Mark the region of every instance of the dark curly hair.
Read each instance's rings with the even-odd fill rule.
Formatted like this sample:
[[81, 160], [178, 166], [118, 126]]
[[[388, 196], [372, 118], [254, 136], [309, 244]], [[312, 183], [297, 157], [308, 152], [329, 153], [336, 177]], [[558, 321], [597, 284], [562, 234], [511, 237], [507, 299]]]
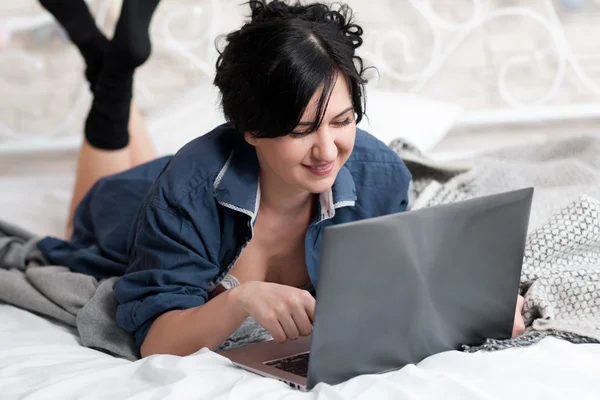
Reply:
[[314, 123], [304, 133], [314, 132], [321, 124], [339, 72], [345, 77], [349, 88], [357, 122], [361, 120], [365, 111], [364, 86], [368, 81], [363, 77], [365, 71], [362, 59], [355, 54], [355, 50], [362, 44], [362, 28], [352, 22], [352, 10], [346, 5], [340, 4], [335, 7], [320, 3], [304, 5], [299, 2], [292, 4], [282, 1], [254, 0], [248, 2], [251, 12], [251, 19], [238, 30], [226, 35], [227, 44], [219, 54], [214, 82], [221, 92], [221, 105], [226, 119], [239, 131], [251, 133], [259, 138], [274, 138], [287, 135], [298, 125], [311, 98], [318, 89], [323, 86]]

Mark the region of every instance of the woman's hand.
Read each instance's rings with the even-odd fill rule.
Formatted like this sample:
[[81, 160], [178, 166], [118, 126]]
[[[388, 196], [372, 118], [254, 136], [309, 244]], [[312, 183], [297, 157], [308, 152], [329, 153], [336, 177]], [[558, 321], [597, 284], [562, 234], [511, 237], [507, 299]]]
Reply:
[[287, 340], [295, 340], [302, 336], [308, 336], [312, 331], [312, 323], [314, 316], [315, 300], [309, 292], [290, 286], [273, 283], [257, 281], [249, 281], [237, 287], [237, 299], [243, 310], [247, 313], [259, 324], [268, 331], [276, 342], [281, 343]]
[[524, 298], [519, 295], [517, 300], [517, 304], [516, 308], [514, 321], [513, 325], [512, 338], [516, 337], [523, 333], [525, 329], [523, 315], [522, 317], [522, 313], [524, 306]]

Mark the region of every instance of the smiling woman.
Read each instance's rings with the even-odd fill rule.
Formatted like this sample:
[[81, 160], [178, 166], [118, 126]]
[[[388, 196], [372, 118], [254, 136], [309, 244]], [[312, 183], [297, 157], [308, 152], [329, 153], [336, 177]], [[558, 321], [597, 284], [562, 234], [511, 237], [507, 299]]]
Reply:
[[259, 162], [263, 167], [260, 171], [260, 178], [265, 188], [269, 188], [269, 194], [263, 190], [262, 196], [266, 201], [273, 196], [277, 197], [286, 192], [302, 193], [321, 193], [332, 187], [340, 168], [346, 163], [353, 149], [356, 132], [354, 109], [350, 104], [349, 88], [341, 74], [339, 74], [329, 97], [329, 101], [321, 122], [314, 131], [310, 132], [316, 118], [319, 100], [323, 89], [318, 90], [310, 101], [304, 117], [290, 134], [272, 139], [257, 138], [251, 133], [246, 134], [246, 141], [255, 147]]
[[[342, 5], [335, 10], [321, 3], [288, 5], [280, 0], [267, 4], [263, 1], [249, 1], [253, 20], [240, 29], [226, 36], [227, 44], [217, 61], [215, 83], [221, 92], [223, 109], [226, 118], [241, 132], [251, 132], [255, 137], [273, 138], [287, 135], [301, 126], [304, 133], [314, 132], [322, 122], [334, 85], [341, 74], [346, 81], [349, 106], [353, 107], [358, 123], [362, 119], [364, 111], [364, 86], [366, 82], [362, 59], [354, 52], [362, 43], [362, 28], [352, 22], [352, 12], [349, 7]], [[308, 107], [312, 107], [309, 113], [304, 115]], [[300, 121], [304, 117], [309, 124]]]
[[[399, 156], [377, 139], [356, 127], [365, 111], [363, 65], [354, 52], [361, 44], [362, 29], [352, 22], [352, 11], [344, 5], [335, 8], [319, 3], [304, 5], [273, 1], [250, 1], [251, 19], [238, 30], [229, 34], [216, 66], [215, 84], [222, 94], [222, 107], [227, 123], [185, 145], [176, 155], [140, 163], [131, 161], [130, 168], [99, 173], [73, 215], [73, 233], [68, 241], [47, 237], [38, 244], [49, 261], [98, 277], [121, 275], [113, 290], [118, 303], [117, 322], [126, 330], [133, 333], [142, 356], [158, 353], [187, 355], [205, 347], [215, 349], [271, 338], [281, 342], [311, 333], [322, 235], [326, 226], [404, 211], [407, 205], [410, 174]], [[112, 165], [108, 158], [138, 153], [134, 136], [126, 149], [110, 151], [95, 149], [87, 142], [82, 150], [80, 174], [103, 165]], [[131, 132], [141, 122], [135, 119], [129, 121]]]

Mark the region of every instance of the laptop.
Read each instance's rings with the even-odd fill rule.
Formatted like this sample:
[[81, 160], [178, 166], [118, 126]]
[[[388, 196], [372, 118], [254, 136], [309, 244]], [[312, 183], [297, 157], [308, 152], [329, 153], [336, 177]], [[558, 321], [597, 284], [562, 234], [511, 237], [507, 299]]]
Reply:
[[511, 337], [533, 194], [533, 187], [442, 205], [332, 226], [324, 228], [312, 336], [280, 344], [270, 341], [236, 348], [220, 352], [238, 366], [261, 375], [277, 379], [305, 392], [321, 382], [334, 385], [359, 375], [380, 373], [401, 368], [408, 364], [415, 364], [434, 354], [480, 344], [488, 338], [507, 339]]

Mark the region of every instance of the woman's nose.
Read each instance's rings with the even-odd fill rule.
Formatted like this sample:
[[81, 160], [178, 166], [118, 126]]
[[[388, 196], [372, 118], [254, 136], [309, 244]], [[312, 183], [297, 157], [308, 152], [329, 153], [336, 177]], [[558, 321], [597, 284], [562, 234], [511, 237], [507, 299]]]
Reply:
[[337, 157], [338, 150], [335, 139], [335, 135], [326, 127], [322, 127], [316, 132], [317, 140], [313, 148], [313, 154], [315, 158], [322, 161], [329, 162], [333, 162]]

